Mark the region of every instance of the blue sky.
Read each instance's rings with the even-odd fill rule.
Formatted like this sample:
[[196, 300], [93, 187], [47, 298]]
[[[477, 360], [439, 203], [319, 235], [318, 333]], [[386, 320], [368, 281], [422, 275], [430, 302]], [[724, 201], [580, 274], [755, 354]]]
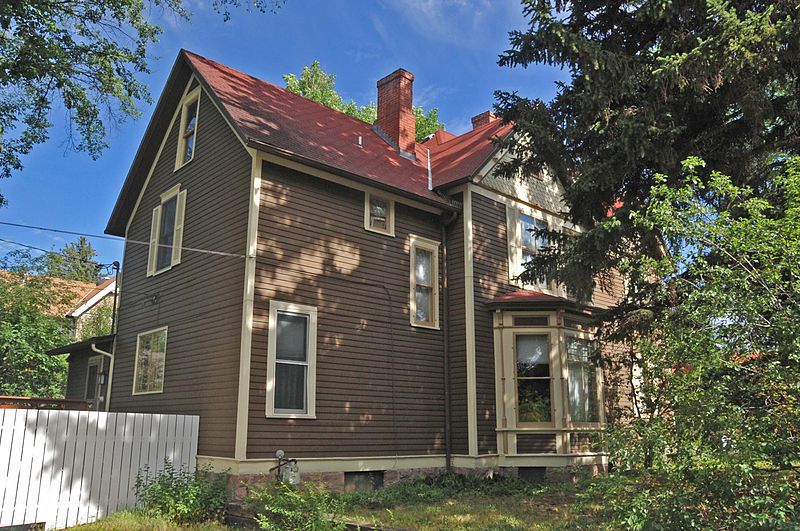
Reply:
[[[400, 66], [414, 73], [414, 104], [438, 108], [447, 129], [459, 134], [470, 128], [470, 117], [492, 107], [494, 90], [516, 90], [524, 95], [549, 100], [555, 93], [555, 80], [566, 79], [566, 72], [543, 66], [511, 69], [498, 67], [496, 63], [499, 54], [508, 47], [508, 30], [526, 28], [518, 1], [460, 0], [368, 0], [334, 1], [288, 0], [277, 14], [234, 11], [228, 23], [211, 9], [212, 0], [189, 0], [186, 4], [193, 14], [189, 23], [170, 14], [157, 17], [164, 30], [159, 43], [151, 49], [151, 74], [144, 77], [156, 101], [179, 49], [183, 47], [273, 83], [283, 85], [282, 74], [296, 73], [317, 58], [326, 72], [336, 74], [336, 88], [345, 99], [364, 104], [376, 99], [376, 81]], [[48, 143], [36, 147], [24, 161], [25, 168], [10, 179], [0, 180], [0, 190], [9, 204], [0, 210], [0, 221], [58, 228], [101, 235], [150, 116], [153, 106], [142, 104], [143, 117], [122, 124], [109, 136], [111, 147], [96, 162], [84, 154], [65, 149], [66, 130], [61, 109], [55, 109], [52, 118], [55, 124]], [[78, 237], [0, 226], [0, 237], [48, 249], [59, 248]], [[90, 238], [102, 263], [122, 259], [122, 242]], [[14, 248], [0, 241], [0, 255]]]

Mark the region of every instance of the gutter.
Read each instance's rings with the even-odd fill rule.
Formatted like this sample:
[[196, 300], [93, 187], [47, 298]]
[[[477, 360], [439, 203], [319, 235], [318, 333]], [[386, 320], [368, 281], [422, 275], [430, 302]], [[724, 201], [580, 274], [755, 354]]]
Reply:
[[450, 318], [449, 309], [448, 270], [447, 237], [447, 228], [458, 218], [458, 212], [450, 212], [447, 216], [442, 215], [441, 234], [442, 256], [442, 286], [443, 308], [442, 330], [443, 334], [443, 363], [444, 369], [443, 374], [445, 421], [445, 470], [450, 473], [452, 467], [452, 442], [450, 380], [449, 370], [450, 366], [449, 323]]

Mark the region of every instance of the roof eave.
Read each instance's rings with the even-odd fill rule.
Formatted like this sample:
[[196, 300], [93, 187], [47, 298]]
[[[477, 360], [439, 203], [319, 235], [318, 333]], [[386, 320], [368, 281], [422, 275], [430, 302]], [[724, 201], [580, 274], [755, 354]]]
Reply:
[[440, 201], [433, 200], [396, 187], [389, 186], [385, 184], [331, 165], [325, 164], [259, 140], [248, 137], [245, 143], [250, 147], [265, 152], [349, 179], [362, 184], [367, 185], [434, 207], [450, 211], [460, 211], [459, 207], [448, 200], [444, 198]]
[[111, 334], [109, 335], [92, 337], [87, 339], [51, 349], [45, 352], [46, 355], [57, 355], [68, 354], [82, 349], [89, 348], [93, 345], [109, 343], [113, 342], [115, 334]]

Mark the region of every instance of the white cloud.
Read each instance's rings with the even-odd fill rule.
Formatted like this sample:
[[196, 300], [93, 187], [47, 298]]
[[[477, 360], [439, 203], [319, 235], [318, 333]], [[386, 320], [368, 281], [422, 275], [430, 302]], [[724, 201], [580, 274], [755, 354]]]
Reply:
[[493, 17], [498, 16], [498, 10], [506, 7], [504, 3], [498, 3], [487, 0], [472, 1], [462, 0], [384, 0], [384, 5], [405, 19], [410, 29], [427, 38], [457, 46], [473, 48], [479, 48], [488, 37], [488, 21]]

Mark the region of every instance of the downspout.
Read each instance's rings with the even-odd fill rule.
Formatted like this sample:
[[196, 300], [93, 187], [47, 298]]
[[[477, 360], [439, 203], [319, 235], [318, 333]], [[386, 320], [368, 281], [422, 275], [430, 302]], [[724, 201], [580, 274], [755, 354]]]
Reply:
[[109, 358], [109, 368], [107, 372], [106, 371], [107, 376], [105, 384], [106, 390], [103, 396], [103, 408], [108, 412], [108, 403], [110, 395], [110, 377], [111, 367], [113, 363], [113, 354], [109, 352], [99, 349], [93, 341], [90, 346], [91, 350], [94, 352]]
[[442, 253], [442, 275], [443, 309], [442, 329], [443, 333], [443, 361], [444, 369], [443, 373], [444, 395], [445, 423], [445, 455], [446, 459], [445, 466], [447, 473], [452, 470], [451, 414], [450, 377], [449, 372], [450, 364], [449, 341], [449, 321], [450, 316], [449, 307], [448, 274], [447, 229], [457, 218], [458, 212], [450, 212], [448, 217], [442, 217], [441, 231]]

